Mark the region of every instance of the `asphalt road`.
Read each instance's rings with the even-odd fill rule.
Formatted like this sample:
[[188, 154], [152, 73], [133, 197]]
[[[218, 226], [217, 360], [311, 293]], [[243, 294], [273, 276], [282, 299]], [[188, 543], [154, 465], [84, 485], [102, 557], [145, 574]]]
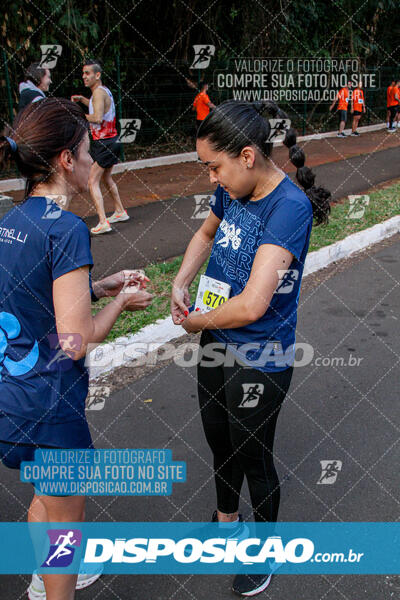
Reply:
[[[300, 300], [297, 340], [311, 345], [315, 356], [310, 364], [295, 369], [293, 380], [278, 421], [275, 450], [277, 466], [282, 483], [279, 519], [285, 521], [394, 521], [399, 519], [400, 409], [398, 391], [400, 343], [399, 294], [400, 268], [400, 234], [331, 270], [327, 274], [317, 273], [306, 283]], [[87, 519], [101, 521], [192, 521], [209, 519], [215, 505], [211, 456], [202, 432], [196, 397], [195, 368], [178, 367], [172, 360], [155, 368], [151, 373], [128, 384], [108, 398], [103, 410], [87, 413], [96, 447], [171, 448], [175, 459], [187, 462], [187, 483], [175, 484], [172, 496], [143, 498], [102, 497], [87, 500]], [[231, 599], [230, 576], [115, 576], [107, 575], [92, 587], [77, 594], [80, 599], [223, 600]], [[301, 576], [277, 575], [260, 598], [279, 600], [394, 600], [400, 596], [400, 576]], [[0, 466], [1, 479], [0, 512], [3, 521], [24, 520], [32, 487], [18, 482], [18, 474]], [[20, 599], [30, 579], [26, 576], [1, 576], [0, 597], [9, 600]], [[342, 460], [342, 468], [334, 485], [318, 485], [322, 460]], [[243, 494], [241, 510], [246, 518], [251, 514], [247, 487]], [[316, 358], [323, 359], [326, 366], [316, 366]], [[357, 360], [357, 366], [348, 365], [350, 356]], [[338, 359], [346, 364], [338, 367]]]
[[[192, 236], [201, 224], [201, 219], [194, 218], [196, 207], [194, 195], [156, 202], [128, 209], [132, 220], [118, 224], [113, 232], [93, 238], [92, 245], [95, 265], [93, 274], [96, 279], [124, 268], [136, 268], [145, 266], [151, 262], [157, 262], [172, 257], [183, 254]], [[333, 199], [345, 198], [350, 194], [359, 194], [383, 182], [400, 177], [399, 148], [396, 147], [314, 167], [317, 185], [322, 185], [331, 191]], [[85, 219], [89, 227], [95, 226], [98, 218], [90, 217]]]

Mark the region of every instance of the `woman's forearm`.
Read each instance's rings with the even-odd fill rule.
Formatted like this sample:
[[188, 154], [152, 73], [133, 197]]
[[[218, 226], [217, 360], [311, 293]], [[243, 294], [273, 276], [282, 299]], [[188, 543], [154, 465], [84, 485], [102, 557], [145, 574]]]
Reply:
[[123, 310], [124, 310], [123, 297], [117, 296], [114, 300], [110, 302], [92, 318], [93, 327], [89, 342], [90, 344], [95, 343], [100, 343], [105, 339]]
[[[113, 301], [109, 303], [93, 317], [88, 315], [81, 328], [76, 330], [81, 337], [81, 342], [79, 350], [74, 353], [74, 360], [78, 360], [84, 357], [87, 353], [91, 351], [106, 338], [122, 311], [124, 310], [123, 301], [119, 295]], [[64, 332], [65, 328], [57, 324], [57, 330], [59, 334]]]
[[91, 319], [90, 330], [83, 337], [82, 347], [79, 353], [75, 356], [75, 360], [81, 358], [93, 350], [98, 345], [104, 341], [121, 313], [124, 309], [124, 298], [118, 295], [114, 300], [110, 302]]
[[[192, 312], [189, 319], [191, 332], [205, 329], [231, 329], [245, 326], [255, 321], [260, 318], [259, 313], [254, 312], [249, 306], [244, 295], [240, 294], [237, 296], [233, 297], [226, 302], [215, 309], [203, 314]], [[265, 310], [268, 309], [266, 305]]]
[[178, 273], [174, 281], [174, 286], [179, 287], [189, 287], [201, 267], [208, 257], [213, 241], [213, 239], [207, 237], [199, 231], [198, 231], [193, 237], [186, 250], [182, 264]]

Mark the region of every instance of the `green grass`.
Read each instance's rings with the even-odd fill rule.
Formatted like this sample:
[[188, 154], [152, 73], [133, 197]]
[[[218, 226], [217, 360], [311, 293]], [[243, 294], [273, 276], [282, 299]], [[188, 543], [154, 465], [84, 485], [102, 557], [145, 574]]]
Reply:
[[314, 251], [331, 244], [344, 238], [353, 233], [363, 230], [397, 215], [400, 213], [400, 184], [396, 184], [383, 189], [369, 194], [370, 200], [369, 205], [366, 206], [364, 216], [360, 219], [346, 218], [349, 211], [349, 202], [347, 201], [342, 204], [332, 205], [330, 218], [327, 226], [314, 227], [311, 236], [309, 251]]
[[[118, 337], [135, 333], [145, 326], [156, 322], [156, 320], [167, 316], [170, 312], [170, 300], [172, 283], [182, 263], [183, 257], [181, 256], [165, 262], [148, 265], [145, 270], [146, 274], [151, 280], [146, 289], [155, 296], [151, 305], [144, 311], [122, 313], [116, 322], [106, 341], [112, 341]], [[191, 299], [194, 300], [201, 273], [205, 273], [206, 265], [205, 263], [190, 287]], [[111, 299], [102, 299], [92, 305], [92, 313], [94, 314], [108, 303]]]
[[[344, 238], [353, 233], [365, 229], [399, 214], [400, 210], [400, 184], [396, 184], [386, 188], [370, 194], [370, 201], [361, 220], [348, 218], [349, 202], [333, 205], [328, 226], [313, 227], [309, 251], [314, 251]], [[147, 289], [156, 296], [152, 305], [144, 311], [136, 312], [125, 312], [120, 316], [109, 335], [106, 341], [112, 341], [118, 337], [135, 333], [145, 326], [153, 323], [158, 319], [168, 316], [172, 283], [180, 267], [183, 257], [178, 257], [165, 262], [148, 265], [145, 270], [151, 281]], [[194, 300], [200, 275], [206, 270], [205, 264], [191, 286], [191, 299]], [[93, 314], [103, 307], [110, 299], [102, 299], [93, 306]]]

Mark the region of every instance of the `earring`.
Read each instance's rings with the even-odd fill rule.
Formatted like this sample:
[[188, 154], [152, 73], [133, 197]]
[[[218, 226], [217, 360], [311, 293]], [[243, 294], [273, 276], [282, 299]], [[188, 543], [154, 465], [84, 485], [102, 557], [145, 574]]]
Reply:
[[247, 164], [247, 168], [250, 168], [250, 164], [248, 162]]

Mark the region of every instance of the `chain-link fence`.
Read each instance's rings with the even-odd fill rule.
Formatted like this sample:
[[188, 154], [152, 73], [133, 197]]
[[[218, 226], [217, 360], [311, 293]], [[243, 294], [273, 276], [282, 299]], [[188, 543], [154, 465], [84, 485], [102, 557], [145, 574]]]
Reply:
[[[115, 99], [118, 119], [136, 120], [136, 135], [134, 144], [124, 144], [123, 159], [135, 159], [194, 150], [195, 120], [192, 104], [202, 82], [206, 80], [210, 85], [208, 94], [215, 105], [234, 95], [231, 88], [223, 89], [218, 82], [218, 73], [230, 70], [229, 62], [218, 64], [216, 60], [206, 69], [190, 69], [191, 65], [186, 61], [169, 60], [162, 56], [151, 60], [116, 55], [107, 57], [102, 81], [111, 89]], [[301, 101], [284, 101], [279, 104], [288, 114], [294, 126], [300, 134], [328, 131], [337, 128], [337, 117], [329, 111], [329, 102]], [[72, 55], [67, 48], [51, 71], [52, 81], [49, 95], [69, 97], [73, 94], [89, 95], [89, 90], [84, 88], [81, 75], [82, 60]], [[23, 80], [24, 67], [14, 55], [9, 59], [3, 49], [1, 66], [0, 89], [0, 101], [2, 125], [11, 122], [18, 109], [18, 83]], [[371, 67], [367, 71], [376, 73], [377, 85], [370, 89], [366, 88], [366, 114], [362, 120], [362, 124], [381, 122], [386, 119], [386, 89], [392, 78], [397, 72], [395, 67], [385, 66], [378, 70]], [[256, 99], [261, 92], [254, 88], [247, 92], [247, 99]]]

